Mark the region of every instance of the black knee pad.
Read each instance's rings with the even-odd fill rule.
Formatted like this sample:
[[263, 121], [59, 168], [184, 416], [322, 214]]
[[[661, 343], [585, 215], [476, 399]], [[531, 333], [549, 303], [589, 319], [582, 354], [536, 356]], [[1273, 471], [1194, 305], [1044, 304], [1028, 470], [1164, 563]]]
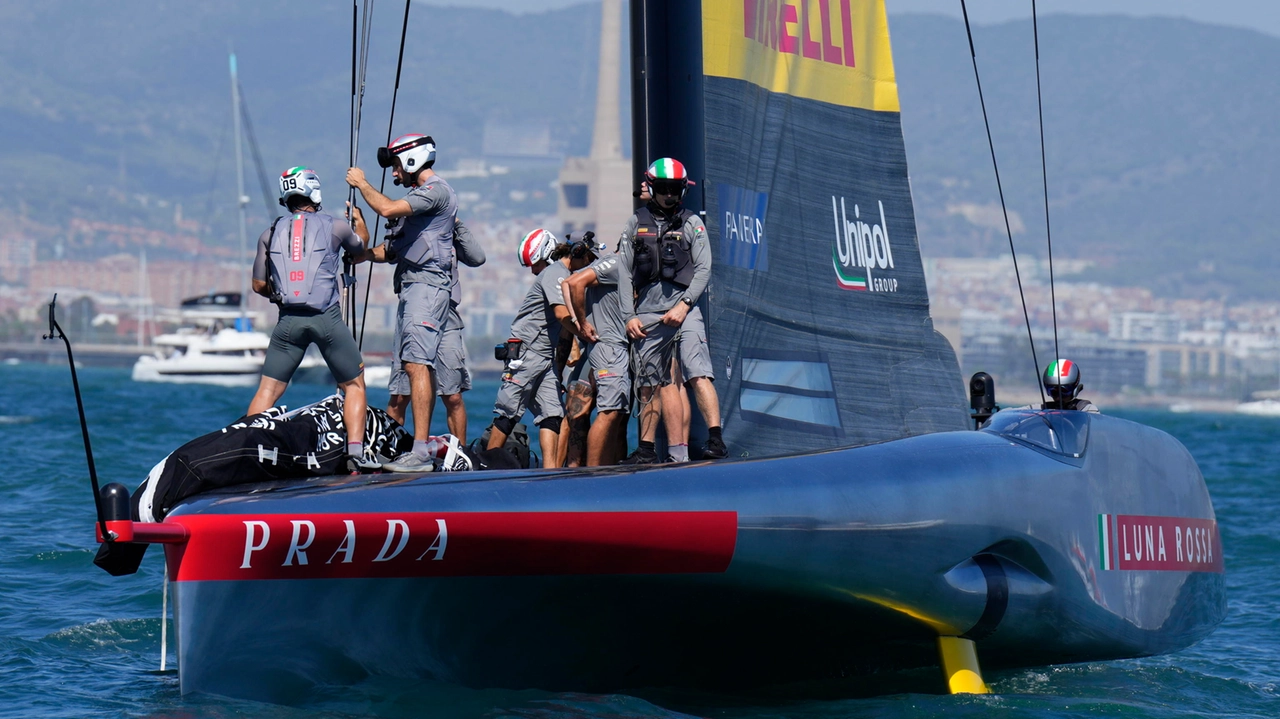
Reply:
[[563, 417], [548, 417], [538, 423], [539, 428], [549, 430], [556, 433], [559, 433]]
[[507, 417], [497, 417], [493, 423], [494, 427], [505, 435], [510, 436], [516, 424], [516, 419]]

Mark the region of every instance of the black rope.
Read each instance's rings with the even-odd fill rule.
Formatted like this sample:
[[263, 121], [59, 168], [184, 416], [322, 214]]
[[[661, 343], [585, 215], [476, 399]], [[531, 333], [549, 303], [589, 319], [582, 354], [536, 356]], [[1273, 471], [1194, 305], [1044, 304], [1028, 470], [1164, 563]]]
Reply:
[[[395, 113], [403, 65], [403, 60], [411, 0], [406, 0], [402, 26], [394, 88], [389, 117], [386, 142], [389, 147], [394, 124]], [[365, 324], [367, 324], [367, 314], [374, 262], [370, 262], [369, 266], [363, 315], [359, 324], [360, 328], [358, 342], [358, 348], [362, 350]], [[385, 194], [385, 182], [388, 168], [383, 168], [379, 188], [380, 194]], [[371, 247], [377, 246], [377, 237], [382, 221], [375, 224]]]
[[1043, 404], [1045, 400], [1044, 389], [1039, 379], [1040, 369], [1035, 349], [1030, 320], [1017, 262], [1007, 208], [1000, 180], [992, 136], [982, 91], [969, 19], [965, 0], [961, 0], [962, 11], [964, 18], [979, 97], [1000, 200], [1020, 297], [1035, 370], [1036, 385], [1039, 389]]
[[1049, 202], [1047, 190], [1047, 170], [1041, 90], [1040, 61], [1038, 42], [1038, 27], [1036, 7], [1036, 0], [1032, 0], [1033, 34], [1034, 39], [1040, 138], [1040, 145], [1042, 160], [1042, 172], [1048, 253], [1049, 275], [1051, 294], [1051, 305], [1053, 322], [1055, 361], [1061, 358], [1058, 337], [1058, 326], [1056, 312], [1056, 292], [1054, 278]]
[[[373, 0], [364, 0], [362, 13], [357, 2], [353, 1], [352, 44], [351, 107], [349, 133], [349, 167], [357, 166], [364, 94], [372, 29]], [[344, 322], [350, 326], [353, 339], [357, 339], [363, 333], [358, 330], [357, 311], [357, 287], [354, 281], [345, 288]], [[348, 193], [349, 214], [354, 214], [354, 208], [358, 206], [355, 188], [349, 186]], [[344, 260], [344, 277], [356, 278], [354, 266]]]

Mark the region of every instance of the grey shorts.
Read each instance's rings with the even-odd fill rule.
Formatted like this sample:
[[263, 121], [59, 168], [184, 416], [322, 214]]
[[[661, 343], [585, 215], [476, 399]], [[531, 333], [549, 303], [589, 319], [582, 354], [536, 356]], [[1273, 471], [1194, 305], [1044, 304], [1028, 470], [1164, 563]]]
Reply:
[[714, 380], [715, 376], [711, 360], [704, 321], [700, 308], [696, 306], [690, 310], [681, 326], [678, 336], [678, 355], [684, 381], [702, 377]]
[[623, 345], [596, 343], [590, 354], [590, 367], [591, 377], [595, 385], [597, 410], [616, 410], [627, 411], [631, 403], [631, 382], [629, 349]]
[[302, 361], [309, 344], [316, 344], [335, 379], [340, 383], [352, 381], [363, 373], [363, 362], [361, 354], [349, 328], [344, 324], [340, 307], [336, 304], [319, 314], [289, 314], [282, 312], [271, 337], [264, 361], [262, 375], [283, 382], [288, 382]]
[[[452, 395], [471, 390], [472, 386], [468, 368], [465, 342], [461, 328], [452, 328], [442, 332], [438, 353], [438, 361], [434, 367], [434, 376], [437, 394], [442, 395]], [[411, 382], [400, 361], [393, 355], [391, 365], [391, 373], [388, 388], [390, 394], [405, 396], [411, 395]], [[400, 346], [400, 333], [397, 327], [393, 341], [393, 346]]]
[[495, 404], [494, 415], [520, 420], [527, 409], [533, 414], [535, 425], [548, 417], [564, 417], [561, 395], [561, 387], [551, 358], [526, 355], [521, 366], [515, 370], [504, 373]]
[[438, 363], [441, 340], [450, 304], [450, 290], [423, 283], [412, 283], [403, 286], [397, 309], [397, 326], [399, 338], [394, 351], [402, 362], [420, 364], [434, 367]]
[[646, 337], [634, 342], [636, 384], [640, 387], [650, 387], [669, 384], [672, 380], [671, 371], [672, 360], [676, 349], [676, 338], [680, 328], [667, 325], [660, 322], [662, 314], [646, 313], [638, 316], [642, 327], [645, 327]]

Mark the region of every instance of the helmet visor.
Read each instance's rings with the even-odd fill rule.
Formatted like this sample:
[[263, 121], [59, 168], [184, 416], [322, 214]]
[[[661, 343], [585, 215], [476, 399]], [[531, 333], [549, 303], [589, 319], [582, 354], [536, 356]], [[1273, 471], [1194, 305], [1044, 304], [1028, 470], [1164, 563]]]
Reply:
[[649, 183], [652, 195], [655, 197], [662, 195], [681, 197], [685, 191], [686, 185], [686, 181], [682, 180], [658, 179], [650, 178]]
[[394, 166], [395, 156], [388, 147], [379, 147], [377, 150], [377, 163], [382, 168], [390, 168]]

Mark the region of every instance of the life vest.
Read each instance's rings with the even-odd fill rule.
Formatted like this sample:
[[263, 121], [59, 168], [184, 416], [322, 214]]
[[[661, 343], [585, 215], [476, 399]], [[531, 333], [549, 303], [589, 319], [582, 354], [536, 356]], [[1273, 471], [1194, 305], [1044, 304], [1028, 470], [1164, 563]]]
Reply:
[[458, 203], [454, 191], [442, 178], [436, 176], [429, 179], [424, 189], [430, 189], [436, 185], [443, 185], [448, 194], [448, 204], [441, 212], [404, 216], [393, 221], [387, 233], [386, 238], [397, 259], [397, 277], [404, 275], [404, 281], [418, 281], [422, 279], [415, 273], [426, 270], [446, 279], [451, 275], [454, 259], [453, 236]]
[[695, 271], [692, 255], [692, 239], [684, 236], [684, 224], [695, 213], [684, 208], [663, 228], [647, 206], [636, 211], [637, 227], [633, 245], [633, 284], [637, 291], [651, 284], [661, 281], [667, 281], [685, 290], [692, 281]]
[[341, 254], [333, 245], [333, 217], [316, 212], [298, 212], [291, 215], [278, 218], [274, 223], [268, 251], [269, 274], [275, 296], [273, 300], [283, 308], [309, 308], [318, 312], [325, 311], [339, 300], [338, 276]]

